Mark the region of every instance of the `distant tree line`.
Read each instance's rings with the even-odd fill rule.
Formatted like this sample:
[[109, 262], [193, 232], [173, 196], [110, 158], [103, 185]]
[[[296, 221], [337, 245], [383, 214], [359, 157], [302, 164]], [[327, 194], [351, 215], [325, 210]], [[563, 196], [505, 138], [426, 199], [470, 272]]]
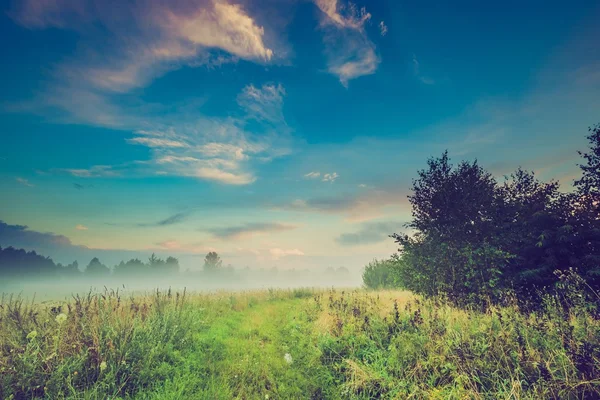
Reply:
[[555, 181], [545, 182], [539, 180], [534, 173], [520, 168], [500, 182], [476, 162], [463, 161], [455, 166], [451, 164], [447, 151], [441, 157], [428, 159], [428, 168], [420, 171], [413, 183], [409, 200], [412, 206], [412, 220], [405, 226], [413, 231], [413, 235], [397, 234], [391, 235], [399, 245], [399, 253], [389, 260], [372, 262], [364, 271], [363, 280], [367, 287], [400, 287], [429, 296], [443, 296], [460, 305], [492, 303], [498, 302], [510, 292], [524, 303], [535, 304], [542, 294], [552, 289], [559, 281], [564, 270], [575, 270], [592, 290], [600, 291], [600, 124], [590, 128], [588, 139], [590, 147], [588, 152], [579, 152], [583, 159], [581, 165], [582, 177], [574, 181], [574, 189], [567, 193], [559, 191], [559, 183]]
[[4, 248], [0, 247], [0, 276], [4, 279], [19, 279], [50, 278], [54, 277], [71, 278], [84, 277], [101, 278], [113, 275], [117, 277], [129, 277], [154, 275], [161, 276], [166, 276], [179, 273], [179, 262], [177, 258], [171, 257], [164, 259], [158, 257], [153, 253], [146, 263], [138, 259], [132, 259], [126, 262], [122, 261], [112, 269], [103, 264], [97, 257], [93, 258], [84, 269], [80, 270], [77, 260], [67, 265], [56, 263], [49, 257], [42, 256], [34, 251], [28, 251], [11, 247]]
[[[314, 273], [307, 269], [297, 270], [279, 270], [275, 267], [267, 269], [262, 268], [253, 270], [248, 267], [236, 270], [232, 265], [225, 266], [220, 256], [216, 252], [212, 251], [205, 256], [201, 269], [182, 271], [177, 258], [170, 256], [164, 259], [152, 254], [145, 262], [137, 258], [123, 261], [111, 268], [102, 263], [99, 258], [95, 257], [81, 270], [77, 261], [67, 265], [57, 264], [50, 258], [38, 254], [34, 251], [28, 251], [11, 247], [4, 248], [0, 247], [0, 284], [18, 281], [31, 281], [41, 279], [49, 280], [54, 279], [81, 279], [100, 280], [111, 279], [117, 282], [133, 282], [137, 279], [146, 282], [147, 278], [157, 278], [157, 283], [162, 282], [158, 279], [190, 278], [190, 283], [206, 280], [232, 282], [250, 279], [268, 284], [273, 283], [278, 279], [294, 283], [301, 278], [303, 282], [308, 282], [314, 278]], [[323, 271], [323, 276], [332, 282], [336, 281], [343, 282], [348, 281], [351, 273], [344, 267], [330, 268]]]

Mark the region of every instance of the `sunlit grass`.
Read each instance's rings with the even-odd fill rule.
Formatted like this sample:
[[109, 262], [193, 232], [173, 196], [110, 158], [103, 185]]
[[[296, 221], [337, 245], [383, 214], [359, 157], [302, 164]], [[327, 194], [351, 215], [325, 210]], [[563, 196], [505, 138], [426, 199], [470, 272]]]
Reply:
[[0, 309], [0, 398], [177, 399], [306, 399], [376, 398], [593, 398], [600, 395], [600, 322], [582, 308], [566, 311], [551, 306], [544, 313], [522, 314], [516, 306], [493, 308], [486, 313], [462, 310], [397, 291], [329, 290], [294, 289], [190, 294], [179, 290], [132, 295], [114, 291], [86, 295], [67, 301], [38, 304], [4, 296]]

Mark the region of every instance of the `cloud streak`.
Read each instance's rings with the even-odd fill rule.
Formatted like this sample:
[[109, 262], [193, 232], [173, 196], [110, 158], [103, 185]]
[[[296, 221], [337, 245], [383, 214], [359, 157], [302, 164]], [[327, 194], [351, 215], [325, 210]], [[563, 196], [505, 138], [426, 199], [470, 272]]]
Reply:
[[18, 183], [24, 186], [30, 187], [34, 187], [34, 185], [33, 184], [29, 182], [29, 180], [19, 177], [17, 177], [16, 180]]
[[282, 232], [296, 229], [296, 226], [282, 224], [280, 223], [248, 223], [248, 224], [237, 226], [215, 228], [208, 231], [214, 236], [220, 239], [228, 239], [237, 238], [269, 233]]
[[[256, 62], [269, 62], [274, 56], [274, 51], [265, 44], [265, 31], [241, 5], [230, 3], [224, 0], [199, 0], [195, 1], [177, 0], [166, 2], [156, 0], [120, 3], [118, 8], [112, 1], [84, 0], [27, 0], [17, 4], [11, 13], [15, 21], [30, 29], [56, 28], [74, 30], [82, 34], [82, 50], [75, 61], [60, 66], [59, 71], [71, 86], [81, 87], [80, 82], [85, 82], [87, 87], [103, 91], [122, 93], [144, 86], [157, 77], [185, 65], [195, 66], [208, 65], [216, 59], [223, 63], [223, 57], [214, 53], [214, 50], [226, 52], [232, 61], [238, 58]], [[97, 32], [105, 33], [106, 48], [98, 48]], [[98, 25], [101, 29], [91, 29]]]
[[401, 191], [390, 189], [375, 189], [367, 191], [363, 190], [357, 193], [341, 193], [335, 196], [315, 197], [304, 199], [297, 199], [289, 203], [272, 207], [274, 209], [279, 209], [303, 212], [312, 212], [330, 214], [345, 215], [349, 221], [363, 221], [373, 219], [382, 216], [387, 209], [394, 209], [395, 213], [402, 212], [407, 212], [411, 209], [407, 197], [407, 191]]
[[180, 212], [170, 216], [166, 218], [155, 222], [149, 223], [141, 223], [136, 226], [140, 227], [161, 227], [173, 225], [181, 223], [188, 219], [192, 212]]
[[343, 3], [337, 0], [314, 0], [316, 5], [321, 11], [321, 28], [324, 34], [325, 52], [330, 73], [337, 76], [342, 84], [347, 87], [350, 80], [375, 73], [380, 61], [379, 57], [376, 52], [374, 43], [369, 39], [365, 30], [365, 26], [371, 19], [371, 14], [367, 12], [365, 8], [358, 9], [353, 3]]
[[358, 231], [351, 233], [345, 233], [336, 238], [337, 243], [344, 246], [358, 246], [379, 243], [388, 240], [392, 240], [388, 236], [393, 233], [399, 232], [402, 228], [403, 224], [398, 222], [367, 222], [362, 224]]

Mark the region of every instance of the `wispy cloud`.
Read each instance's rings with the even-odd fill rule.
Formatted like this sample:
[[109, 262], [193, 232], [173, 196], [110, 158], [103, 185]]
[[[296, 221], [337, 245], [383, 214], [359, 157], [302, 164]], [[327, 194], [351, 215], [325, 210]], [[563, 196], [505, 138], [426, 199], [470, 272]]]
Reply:
[[333, 182], [340, 176], [336, 173], [338, 172], [327, 173], [323, 173], [321, 178], [321, 173], [318, 171], [314, 171], [306, 174], [304, 176], [305, 179], [321, 179], [321, 181], [326, 182]]
[[185, 221], [193, 214], [189, 211], [185, 212], [180, 212], [172, 215], [164, 219], [155, 222], [147, 223], [142, 223], [136, 225], [139, 227], [161, 227], [173, 225], [178, 224]]
[[[233, 61], [237, 58], [258, 62], [269, 62], [275, 55], [265, 42], [265, 31], [241, 5], [230, 3], [224, 0], [203, 0], [193, 1], [179, 0], [164, 2], [152, 0], [143, 2], [125, 3], [116, 9], [111, 2], [88, 0], [79, 1], [69, 0], [48, 1], [28, 0], [16, 5], [11, 14], [18, 23], [31, 29], [59, 28], [78, 31], [82, 37], [81, 52], [75, 60], [61, 66], [59, 72], [74, 86], [81, 87], [80, 82], [84, 82], [89, 87], [112, 92], [125, 92], [145, 85], [156, 77], [185, 65], [199, 66], [209, 64], [217, 55], [212, 51], [216, 49], [228, 53]], [[98, 48], [98, 34], [103, 35], [107, 48]]]
[[339, 176], [336, 171], [332, 173], [327, 173], [323, 175], [323, 177], [322, 181], [325, 182], [335, 182], [335, 181]]
[[381, 22], [380, 20], [379, 27], [381, 36], [385, 36], [386, 35], [388, 31], [388, 27], [386, 25], [383, 20]]
[[385, 213], [387, 208], [393, 209], [394, 213], [409, 212], [410, 208], [407, 197], [408, 191], [374, 189], [366, 191], [362, 190], [357, 193], [342, 193], [335, 195], [324, 197], [314, 197], [306, 199], [297, 199], [287, 204], [273, 206], [272, 209], [280, 209], [296, 211], [344, 215], [351, 221], [365, 221], [380, 217]]
[[222, 239], [226, 239], [237, 238], [261, 234], [287, 231], [296, 229], [296, 226], [277, 223], [249, 223], [244, 225], [227, 227], [221, 227], [208, 230], [216, 237]]
[[33, 184], [29, 182], [29, 180], [19, 177], [17, 177], [16, 180], [19, 183], [24, 186], [30, 187], [34, 187], [34, 185]]
[[278, 260], [284, 257], [291, 256], [304, 256], [305, 254], [302, 250], [295, 248], [297, 249], [288, 249], [274, 248], [270, 248], [269, 252], [273, 260]]
[[[111, 177], [121, 176], [121, 172], [117, 170], [114, 166], [108, 165], [98, 165], [88, 168], [64, 169], [56, 169], [53, 171], [61, 173], [66, 173], [76, 177], [83, 178]], [[76, 189], [81, 189], [83, 185], [74, 184]]]
[[137, 137], [126, 140], [132, 144], [138, 144], [153, 148], [178, 148], [189, 147], [185, 143], [178, 141], [158, 138], [148, 137]]
[[424, 76], [421, 70], [421, 66], [419, 61], [416, 56], [416, 55], [413, 54], [412, 61], [413, 73], [416, 78], [424, 84], [428, 85], [432, 85], [436, 82], [431, 78], [427, 76]]
[[89, 229], [89, 228], [81, 224], [79, 224], [75, 226], [75, 229], [81, 231], [85, 231]]
[[83, 190], [88, 188], [92, 188], [94, 186], [92, 185], [86, 185], [78, 183], [73, 183], [73, 187], [77, 190]]
[[[172, 175], [192, 177], [230, 185], [246, 185], [255, 181], [256, 177], [252, 171], [253, 163], [267, 162], [274, 158], [284, 156], [290, 152], [291, 132], [285, 121], [282, 110], [285, 91], [281, 85], [266, 84], [258, 88], [252, 85], [245, 87], [237, 98], [243, 113], [240, 117], [218, 118], [209, 118], [203, 117], [184, 123], [178, 123], [165, 129], [139, 130], [129, 142], [146, 146], [151, 150], [152, 159], [149, 163], [156, 169]], [[245, 128], [251, 121], [258, 132], [251, 132]]]
[[277, 37], [268, 38], [264, 29], [246, 7], [223, 0], [176, 0], [169, 2], [154, 0], [124, 4], [116, 9], [109, 3], [91, 0], [83, 1], [64, 0], [44, 1], [29, 0], [15, 5], [10, 14], [15, 21], [30, 29], [58, 28], [77, 31], [81, 39], [76, 53], [56, 67], [47, 88], [35, 100], [10, 106], [13, 111], [32, 112], [51, 116], [58, 122], [90, 124], [136, 132], [127, 143], [149, 147], [152, 160], [133, 161], [123, 169], [105, 165], [55, 170], [79, 177], [120, 176], [124, 170], [156, 174], [194, 177], [226, 184], [241, 185], [252, 183], [257, 179], [252, 170], [252, 163], [265, 162], [289, 153], [290, 130], [283, 116], [283, 100], [286, 92], [281, 84], [247, 85], [237, 97], [239, 110], [232, 110], [229, 117], [203, 115], [196, 110], [147, 103], [136, 97], [134, 89], [147, 86], [156, 78], [180, 67], [216, 66], [241, 59], [260, 64], [270, 63], [278, 56], [268, 43], [277, 43]]
[[358, 231], [351, 233], [345, 233], [336, 238], [336, 242], [345, 246], [354, 246], [378, 243], [387, 240], [391, 240], [388, 236], [394, 233], [397, 233], [403, 229], [403, 224], [398, 222], [367, 222], [362, 224]]
[[329, 72], [337, 76], [345, 87], [350, 80], [366, 75], [373, 74], [376, 70], [380, 62], [379, 57], [376, 52], [374, 43], [369, 39], [365, 30], [365, 25], [371, 20], [371, 15], [364, 7], [360, 9], [354, 4], [349, 2], [345, 4], [337, 0], [314, 0], [318, 8], [322, 11], [321, 24], [324, 34], [324, 40]]
[[179, 253], [204, 254], [211, 251], [217, 251], [217, 249], [213, 247], [204, 245], [200, 243], [191, 243], [183, 242], [176, 240], [166, 240], [161, 242], [156, 243], [154, 246], [149, 248], [149, 250], [175, 251]]

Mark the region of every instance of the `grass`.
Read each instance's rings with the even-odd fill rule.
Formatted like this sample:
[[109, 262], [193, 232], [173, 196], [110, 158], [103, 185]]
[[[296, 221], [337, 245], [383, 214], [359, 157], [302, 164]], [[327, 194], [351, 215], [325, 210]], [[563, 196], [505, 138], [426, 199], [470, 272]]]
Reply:
[[4, 297], [0, 305], [0, 399], [48, 398], [53, 399], [365, 399], [369, 398], [414, 399], [564, 399], [600, 398], [600, 321], [586, 308], [565, 309], [549, 303], [544, 312], [524, 314], [514, 305], [481, 312], [459, 310], [434, 301], [424, 301], [405, 292], [349, 290], [330, 291], [299, 289], [200, 294], [168, 291], [130, 297], [116, 291], [91, 294], [60, 303], [26, 303], [17, 297]]

